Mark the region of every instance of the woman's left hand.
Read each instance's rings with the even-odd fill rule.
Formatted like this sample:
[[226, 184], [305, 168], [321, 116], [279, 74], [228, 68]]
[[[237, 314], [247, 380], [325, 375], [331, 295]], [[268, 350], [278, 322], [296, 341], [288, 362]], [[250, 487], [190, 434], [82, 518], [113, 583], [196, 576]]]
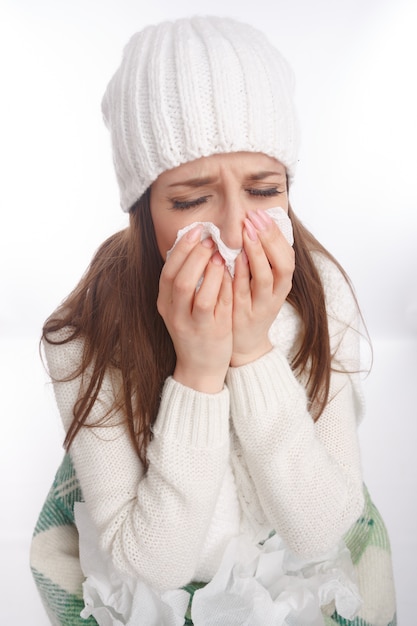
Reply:
[[295, 263], [295, 253], [276, 224], [264, 210], [250, 212], [243, 230], [243, 250], [236, 260], [233, 288], [234, 293], [233, 314], [233, 351], [230, 366], [236, 367], [249, 363], [269, 352], [272, 347], [268, 337], [268, 331], [279, 312], [291, 289]]

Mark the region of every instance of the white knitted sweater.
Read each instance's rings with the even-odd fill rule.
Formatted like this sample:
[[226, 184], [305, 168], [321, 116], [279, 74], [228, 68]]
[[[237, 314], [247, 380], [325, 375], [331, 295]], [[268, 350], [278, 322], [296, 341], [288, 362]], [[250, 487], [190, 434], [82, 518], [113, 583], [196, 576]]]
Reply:
[[[297, 554], [308, 557], [325, 552], [337, 542], [361, 513], [363, 506], [363, 493], [357, 425], [362, 409], [362, 399], [357, 374], [333, 373], [329, 403], [317, 423], [311, 419], [304, 387], [291, 370], [289, 361], [297, 343], [299, 320], [293, 308], [286, 302], [271, 329], [272, 351], [256, 361], [238, 368], [230, 368], [223, 391], [212, 395], [194, 391], [169, 378], [165, 381], [160, 408], [154, 427], [154, 437], [148, 448], [149, 468], [146, 474], [133, 448], [120, 415], [114, 414], [103, 428], [82, 428], [71, 448], [71, 455], [89, 512], [97, 527], [101, 547], [110, 554], [117, 569], [141, 578], [157, 589], [179, 588], [192, 580], [209, 581], [217, 570], [225, 547], [232, 536], [243, 532], [255, 538], [266, 538], [273, 528]], [[349, 288], [339, 271], [330, 261], [318, 256], [317, 261], [326, 293], [332, 350], [336, 352], [337, 368], [351, 371], [359, 370], [358, 312]], [[61, 346], [43, 345], [52, 379], [61, 379], [71, 374], [79, 363], [83, 347], [80, 339]], [[65, 429], [70, 425], [81, 381], [54, 382], [56, 399]], [[109, 373], [88, 421], [96, 422], [112, 406], [118, 380]]]

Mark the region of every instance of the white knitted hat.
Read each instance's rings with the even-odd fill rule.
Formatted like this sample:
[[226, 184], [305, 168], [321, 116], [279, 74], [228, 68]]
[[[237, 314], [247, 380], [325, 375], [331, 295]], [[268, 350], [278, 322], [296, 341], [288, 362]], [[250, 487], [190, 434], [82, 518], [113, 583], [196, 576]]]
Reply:
[[115, 169], [120, 189], [121, 207], [127, 212], [162, 172], [203, 156], [238, 151], [262, 152], [279, 160], [286, 167], [289, 179], [293, 178], [299, 146], [298, 128], [293, 101], [293, 74], [287, 63], [261, 32], [248, 25], [227, 18], [209, 17], [194, 17], [148, 27], [133, 36], [126, 46], [121, 64], [108, 85], [102, 104], [105, 121], [111, 133]]

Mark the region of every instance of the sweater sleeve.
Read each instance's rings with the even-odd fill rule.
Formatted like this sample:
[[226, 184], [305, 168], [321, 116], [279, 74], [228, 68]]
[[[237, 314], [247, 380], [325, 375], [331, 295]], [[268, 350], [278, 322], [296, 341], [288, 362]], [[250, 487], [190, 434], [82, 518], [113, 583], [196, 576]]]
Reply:
[[[121, 415], [116, 413], [105, 419], [102, 426], [82, 427], [72, 444], [70, 451], [86, 504], [97, 528], [101, 547], [110, 554], [115, 565], [119, 570], [142, 579], [158, 589], [178, 588], [192, 580], [199, 556], [221, 486], [229, 453], [229, 394], [226, 388], [218, 394], [204, 394], [193, 391], [168, 378], [164, 386], [160, 408], [153, 430], [153, 438], [148, 447], [149, 466], [146, 473], [132, 445]], [[80, 390], [80, 378], [59, 383], [75, 370], [81, 359], [83, 343], [80, 339], [61, 345], [44, 344], [48, 367], [53, 380], [56, 400], [66, 431], [73, 419], [73, 408]], [[114, 401], [114, 378], [108, 374], [88, 420], [89, 425], [95, 424], [107, 414]]]
[[[231, 396], [231, 412], [234, 428], [252, 481], [263, 510], [269, 522], [292, 550], [301, 556], [310, 557], [324, 553], [336, 544], [361, 513], [364, 503], [359, 445], [357, 434], [357, 422], [362, 404], [357, 379], [359, 344], [357, 321], [358, 312], [348, 286], [338, 271], [330, 270], [331, 276], [325, 278], [331, 295], [328, 308], [331, 342], [336, 371], [332, 372], [329, 400], [319, 419], [315, 424], [311, 416], [304, 386], [293, 373], [286, 357], [278, 346], [256, 362], [229, 370], [227, 381]], [[338, 292], [334, 298], [334, 281]]]

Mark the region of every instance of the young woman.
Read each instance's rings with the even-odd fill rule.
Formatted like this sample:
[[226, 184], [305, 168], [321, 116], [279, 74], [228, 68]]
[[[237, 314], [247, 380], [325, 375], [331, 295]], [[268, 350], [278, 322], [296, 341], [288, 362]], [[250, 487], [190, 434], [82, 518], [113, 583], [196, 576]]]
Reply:
[[396, 623], [389, 544], [383, 525], [363, 485], [356, 427], [361, 414], [358, 307], [344, 270], [299, 221], [289, 205], [289, 191], [297, 160], [298, 134], [292, 96], [292, 74], [283, 58], [257, 30], [232, 20], [200, 17], [149, 27], [132, 38], [103, 98], [103, 113], [111, 134], [122, 208], [130, 214], [129, 226], [102, 244], [81, 282], [44, 325], [43, 344], [66, 434], [66, 454], [35, 530], [31, 556], [32, 568], [53, 624], [96, 623], [102, 624], [289, 625], [350, 624], [380, 626]]

